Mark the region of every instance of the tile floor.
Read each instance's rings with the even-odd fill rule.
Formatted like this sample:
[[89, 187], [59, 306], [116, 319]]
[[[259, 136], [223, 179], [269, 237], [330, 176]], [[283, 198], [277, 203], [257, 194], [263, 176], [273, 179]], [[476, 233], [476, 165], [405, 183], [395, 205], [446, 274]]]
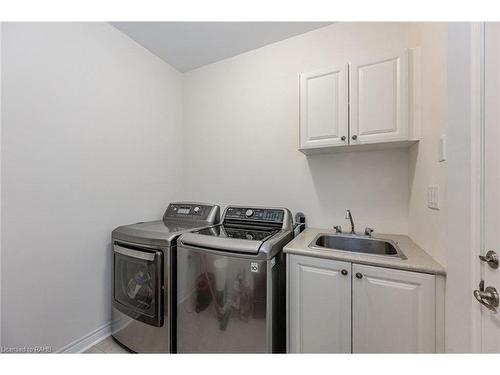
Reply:
[[83, 353], [94, 354], [130, 354], [130, 352], [124, 348], [114, 341], [112, 337], [109, 337], [90, 348]]

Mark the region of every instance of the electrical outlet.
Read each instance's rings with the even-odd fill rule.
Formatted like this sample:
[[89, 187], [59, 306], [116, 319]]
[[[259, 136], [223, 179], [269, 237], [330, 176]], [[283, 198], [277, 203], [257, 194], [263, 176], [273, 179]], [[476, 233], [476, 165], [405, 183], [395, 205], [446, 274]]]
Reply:
[[432, 209], [438, 210], [440, 209], [439, 204], [439, 185], [429, 185], [427, 189], [427, 206]]

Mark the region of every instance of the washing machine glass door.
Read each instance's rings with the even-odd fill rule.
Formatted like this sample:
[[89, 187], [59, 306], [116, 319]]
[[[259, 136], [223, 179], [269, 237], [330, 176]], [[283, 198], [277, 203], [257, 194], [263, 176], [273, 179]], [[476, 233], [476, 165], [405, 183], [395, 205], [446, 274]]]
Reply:
[[131, 317], [142, 322], [159, 327], [163, 325], [163, 312], [162, 289], [163, 271], [162, 273], [163, 256], [162, 252], [149, 249], [143, 249], [129, 246], [122, 244], [114, 244], [114, 307]]

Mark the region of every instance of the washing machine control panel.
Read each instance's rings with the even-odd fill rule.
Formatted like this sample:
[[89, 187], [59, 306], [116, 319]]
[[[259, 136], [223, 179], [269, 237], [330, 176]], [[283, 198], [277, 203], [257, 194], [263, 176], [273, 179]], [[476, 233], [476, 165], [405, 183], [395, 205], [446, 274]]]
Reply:
[[225, 212], [224, 220], [230, 219], [243, 220], [261, 221], [266, 222], [279, 223], [283, 222], [284, 211], [280, 209], [257, 208], [249, 207], [228, 207]]

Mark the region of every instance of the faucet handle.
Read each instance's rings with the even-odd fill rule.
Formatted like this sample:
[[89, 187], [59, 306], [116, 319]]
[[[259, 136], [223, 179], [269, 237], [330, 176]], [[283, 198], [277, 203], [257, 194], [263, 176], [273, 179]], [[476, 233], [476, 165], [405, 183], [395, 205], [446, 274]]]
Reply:
[[342, 229], [340, 225], [337, 225], [333, 227], [338, 235], [339, 232], [340, 233], [342, 233]]
[[371, 236], [374, 231], [374, 229], [369, 227], [366, 227], [365, 230], [365, 235], [369, 236], [370, 238]]

